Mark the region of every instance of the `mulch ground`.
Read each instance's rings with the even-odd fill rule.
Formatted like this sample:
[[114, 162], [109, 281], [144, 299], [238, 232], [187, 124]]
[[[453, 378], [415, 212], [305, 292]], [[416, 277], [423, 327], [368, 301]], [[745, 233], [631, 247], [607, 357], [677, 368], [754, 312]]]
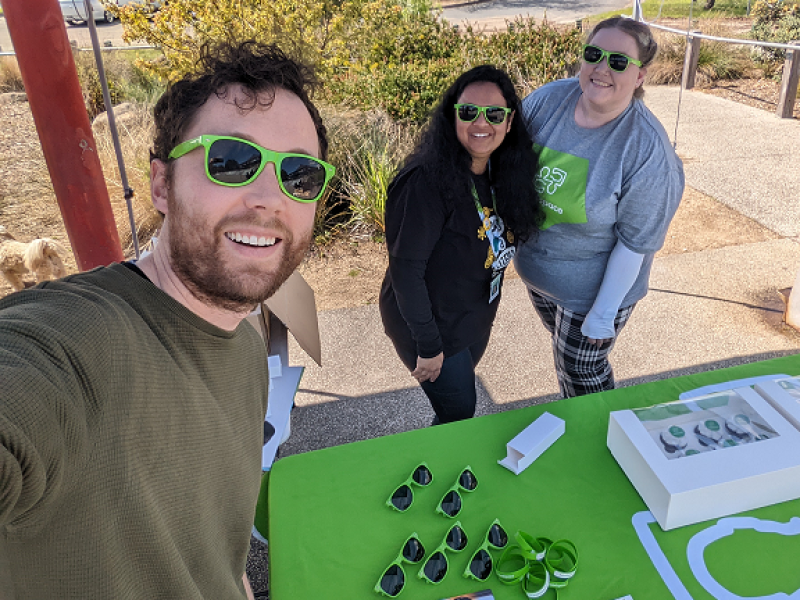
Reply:
[[[774, 114], [776, 112], [780, 95], [781, 82], [768, 79], [744, 79], [733, 81], [720, 81], [695, 88], [700, 91], [718, 96], [770, 112]], [[800, 98], [795, 100], [793, 115], [794, 119], [800, 119]]]

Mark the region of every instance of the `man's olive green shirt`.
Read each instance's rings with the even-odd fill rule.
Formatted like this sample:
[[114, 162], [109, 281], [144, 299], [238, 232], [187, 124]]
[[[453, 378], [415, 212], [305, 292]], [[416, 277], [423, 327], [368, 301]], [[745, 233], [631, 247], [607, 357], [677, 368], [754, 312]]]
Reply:
[[242, 580], [259, 487], [262, 440], [268, 388], [265, 348], [258, 334], [246, 322], [230, 333], [203, 320], [128, 267], [113, 265], [19, 292], [0, 301], [0, 597], [4, 600], [158, 600], [223, 600], [244, 598]]

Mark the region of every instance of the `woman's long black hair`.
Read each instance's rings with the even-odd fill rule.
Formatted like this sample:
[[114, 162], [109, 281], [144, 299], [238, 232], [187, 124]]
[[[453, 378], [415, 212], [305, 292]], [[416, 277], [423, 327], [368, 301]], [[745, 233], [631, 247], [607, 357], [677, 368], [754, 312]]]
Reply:
[[533, 237], [544, 219], [544, 214], [534, 187], [537, 163], [532, 141], [525, 127], [519, 98], [512, 82], [506, 73], [490, 65], [480, 65], [462, 74], [444, 94], [414, 150], [405, 161], [406, 166], [418, 166], [424, 169], [430, 181], [437, 185], [443, 197], [449, 200], [471, 195], [472, 157], [457, 138], [455, 105], [466, 88], [473, 83], [488, 82], [497, 84], [508, 106], [515, 112], [511, 126], [502, 143], [491, 155], [491, 178], [496, 192], [497, 212], [517, 238], [524, 240]]

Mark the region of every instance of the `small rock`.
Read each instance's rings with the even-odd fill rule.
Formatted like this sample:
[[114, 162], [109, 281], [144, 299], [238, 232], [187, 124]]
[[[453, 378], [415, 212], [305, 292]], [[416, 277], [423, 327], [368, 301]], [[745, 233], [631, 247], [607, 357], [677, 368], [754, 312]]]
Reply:
[[[133, 103], [125, 102], [113, 107], [115, 119], [118, 127], [135, 121], [137, 117], [135, 111], [136, 107]], [[96, 131], [108, 128], [108, 115], [106, 111], [97, 115], [92, 124], [92, 128]]]
[[26, 102], [28, 101], [26, 92], [9, 92], [7, 93], [0, 94], [0, 104], [13, 104]]

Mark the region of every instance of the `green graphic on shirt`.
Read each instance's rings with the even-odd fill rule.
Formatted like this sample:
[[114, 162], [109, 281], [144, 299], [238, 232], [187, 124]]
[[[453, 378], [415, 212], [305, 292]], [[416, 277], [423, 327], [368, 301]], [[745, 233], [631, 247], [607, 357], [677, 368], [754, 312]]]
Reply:
[[546, 215], [545, 221], [540, 228], [544, 230], [558, 223], [586, 223], [586, 192], [589, 161], [569, 154], [556, 151], [534, 143], [534, 148], [539, 155], [539, 166], [535, 186]]

